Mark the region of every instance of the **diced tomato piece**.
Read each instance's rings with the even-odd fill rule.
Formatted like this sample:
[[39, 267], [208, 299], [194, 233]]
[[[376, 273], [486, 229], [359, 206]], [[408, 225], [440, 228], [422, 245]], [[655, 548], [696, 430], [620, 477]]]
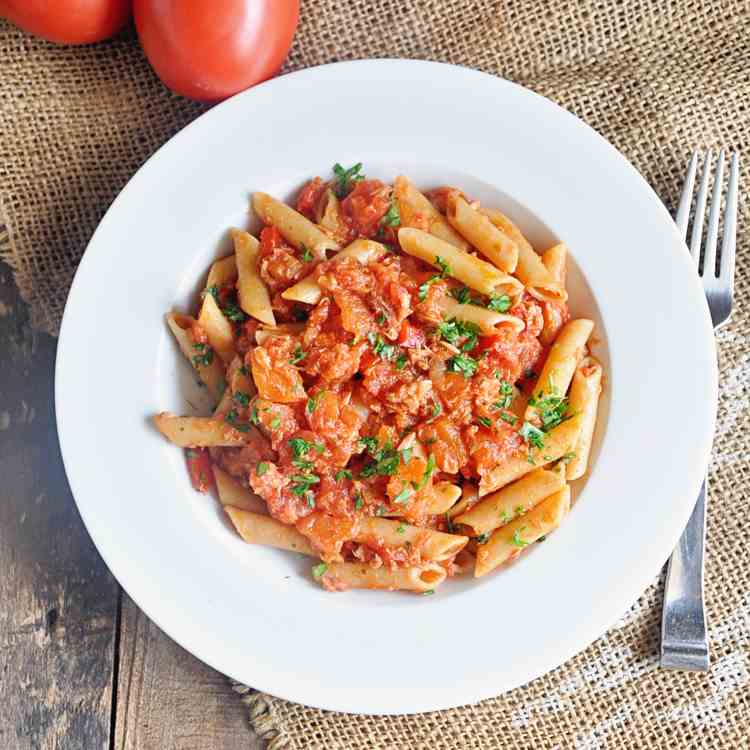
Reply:
[[378, 180], [364, 180], [357, 183], [349, 195], [342, 201], [341, 206], [344, 215], [350, 219], [359, 235], [372, 238], [376, 236], [382, 219], [390, 207], [391, 197], [391, 189]]
[[275, 249], [285, 246], [285, 243], [283, 237], [277, 227], [273, 226], [266, 226], [261, 230], [260, 237], [260, 252], [261, 256], [271, 255]]
[[209, 453], [206, 448], [189, 448], [185, 451], [188, 468], [192, 484], [195, 490], [202, 493], [207, 492], [209, 488], [214, 482], [212, 467]]
[[302, 189], [297, 200], [296, 209], [310, 220], [315, 221], [315, 208], [322, 194], [326, 189], [326, 183], [323, 182], [320, 177], [316, 177], [309, 181]]
[[419, 328], [411, 324], [408, 320], [404, 320], [401, 325], [397, 341], [401, 345], [407, 348], [416, 348], [423, 347], [426, 343], [426, 337], [424, 332]]

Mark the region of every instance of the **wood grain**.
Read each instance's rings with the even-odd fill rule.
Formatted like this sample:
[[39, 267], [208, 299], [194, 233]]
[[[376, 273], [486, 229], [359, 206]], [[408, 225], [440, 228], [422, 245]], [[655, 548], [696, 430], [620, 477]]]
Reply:
[[224, 676], [202, 663], [179, 646], [154, 625], [124, 593], [121, 620], [115, 734], [113, 747], [117, 750], [164, 750], [170, 748], [182, 750], [260, 750], [264, 745], [250, 730], [245, 709]]
[[89, 539], [76, 510], [62, 466], [55, 429], [53, 405], [54, 339], [31, 331], [26, 311], [11, 281], [9, 268], [0, 262], [0, 749], [5, 750], [36, 750], [50, 748], [82, 748], [96, 750], [109, 747], [117, 586]]

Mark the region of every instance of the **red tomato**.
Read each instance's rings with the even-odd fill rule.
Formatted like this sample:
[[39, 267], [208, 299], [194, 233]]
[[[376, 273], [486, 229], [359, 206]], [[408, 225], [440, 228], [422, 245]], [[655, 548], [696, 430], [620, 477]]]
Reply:
[[194, 488], [199, 492], [205, 493], [213, 483], [213, 475], [210, 457], [208, 450], [204, 448], [191, 448], [186, 450], [186, 458], [191, 481]]
[[134, 16], [141, 44], [153, 68], [165, 84], [176, 93], [203, 101], [217, 101], [230, 96], [274, 75], [281, 66], [291, 45], [299, 18], [299, 0], [220, 0], [134, 0]]
[[397, 341], [398, 343], [407, 348], [417, 348], [426, 345], [426, 338], [424, 332], [411, 324], [407, 319], [402, 322]]
[[88, 44], [108, 38], [121, 29], [129, 18], [131, 9], [131, 0], [0, 0], [0, 18], [5, 18], [26, 31], [54, 42], [66, 44]]

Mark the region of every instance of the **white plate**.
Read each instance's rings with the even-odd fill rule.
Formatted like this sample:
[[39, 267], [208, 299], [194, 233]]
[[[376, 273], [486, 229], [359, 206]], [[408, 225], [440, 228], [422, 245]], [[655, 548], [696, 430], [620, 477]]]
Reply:
[[[177, 135], [139, 170], [103, 218], [78, 269], [66, 308], [58, 350], [56, 381], [57, 422], [66, 470], [84, 522], [109, 568], [141, 608], [176, 641], [218, 670], [270, 694], [317, 707], [361, 713], [403, 713], [443, 709], [497, 695], [557, 667], [603, 633], [642, 592], [666, 560], [689, 515], [707, 461], [714, 421], [717, 385], [714, 343], [705, 302], [693, 267], [667, 211], [633, 167], [593, 130], [549, 101], [508, 82], [466, 69], [425, 62], [364, 61], [309, 69], [265, 83], [214, 108]], [[570, 289], [574, 313], [594, 316], [602, 342], [597, 350], [608, 372], [594, 468], [564, 525], [512, 567], [477, 581], [449, 582], [432, 598], [387, 592], [326, 593], [309, 580], [309, 559], [243, 544], [224, 521], [214, 501], [191, 490], [181, 454], [150, 427], [149, 416], [165, 408], [188, 413], [190, 378], [162, 319], [173, 304], [187, 305], [212, 257], [228, 250], [227, 227], [247, 224], [248, 197], [255, 189], [286, 197], [312, 175], [327, 174], [336, 161], [346, 165], [362, 160], [368, 174], [390, 179], [403, 170], [423, 186], [451, 183], [510, 212], [541, 248], [562, 237], [573, 251]]]

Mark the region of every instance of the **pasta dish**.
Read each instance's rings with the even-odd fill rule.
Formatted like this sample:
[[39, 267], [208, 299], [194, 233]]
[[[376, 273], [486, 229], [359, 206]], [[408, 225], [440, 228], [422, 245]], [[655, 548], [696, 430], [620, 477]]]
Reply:
[[586, 473], [602, 383], [602, 366], [588, 350], [594, 322], [569, 317], [565, 284], [567, 247], [561, 242], [538, 253], [510, 218], [450, 186], [422, 192], [404, 175], [389, 184], [364, 176], [361, 163], [347, 169], [336, 164], [331, 179], [314, 178], [301, 188], [294, 208], [264, 193], [254, 192], [251, 207], [263, 226], [257, 235], [233, 228], [234, 253], [213, 262], [195, 316], [170, 311], [166, 321], [179, 347], [216, 403], [211, 416], [179, 416], [164, 412], [153, 418], [162, 435], [184, 449], [193, 486], [202, 493], [214, 489], [235, 530], [247, 543], [269, 545], [312, 557], [311, 577], [329, 591], [380, 587], [432, 594], [447, 577], [472, 572], [479, 578], [517, 557], [560, 525], [570, 506], [570, 484]]

